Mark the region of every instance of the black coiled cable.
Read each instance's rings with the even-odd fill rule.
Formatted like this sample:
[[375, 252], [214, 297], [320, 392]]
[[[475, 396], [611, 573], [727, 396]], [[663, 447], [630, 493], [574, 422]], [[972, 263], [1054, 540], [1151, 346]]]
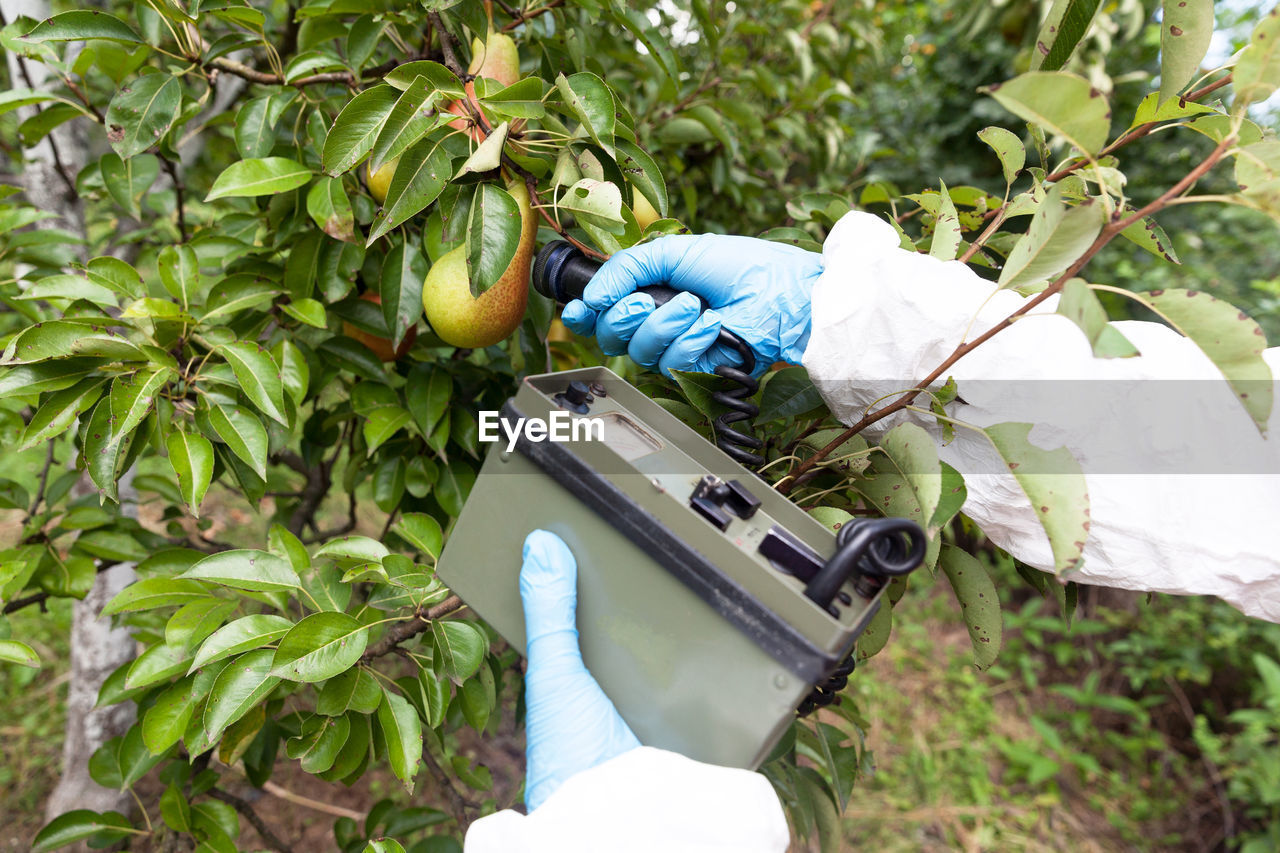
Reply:
[[733, 340], [733, 346], [740, 356], [740, 363], [738, 367], [723, 365], [716, 367], [716, 375], [736, 383], [738, 387], [725, 391], [716, 392], [712, 396], [713, 401], [731, 410], [717, 417], [713, 423], [718, 445], [726, 454], [741, 464], [754, 470], [760, 467], [765, 461], [763, 456], [752, 451], [764, 447], [761, 440], [732, 426], [737, 423], [749, 429], [750, 422], [759, 412], [759, 408], [747, 400], [758, 391], [759, 385], [752, 375], [756, 361], [754, 353], [740, 338], [729, 333]]

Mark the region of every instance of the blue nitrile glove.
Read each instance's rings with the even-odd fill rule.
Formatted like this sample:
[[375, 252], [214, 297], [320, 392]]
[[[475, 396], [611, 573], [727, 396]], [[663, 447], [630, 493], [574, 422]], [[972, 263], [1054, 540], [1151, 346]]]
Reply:
[[571, 551], [559, 536], [544, 530], [534, 530], [524, 541], [520, 588], [525, 616], [527, 669], [525, 677], [527, 760], [525, 803], [530, 812], [537, 808], [567, 779], [641, 745], [582, 662], [575, 619], [577, 566]]
[[[711, 372], [721, 364], [736, 366], [740, 360], [735, 351], [714, 343], [722, 325], [739, 336], [755, 351], [757, 375], [779, 360], [799, 364], [810, 336], [810, 292], [822, 269], [822, 256], [790, 245], [753, 238], [710, 234], [697, 236], [669, 236], [614, 254], [589, 282], [582, 299], [570, 302], [563, 310], [562, 320], [571, 331], [581, 335], [596, 335], [603, 351], [610, 356], [626, 353], [641, 366], [659, 369], [668, 376], [671, 369]], [[637, 288], [663, 283], [684, 292], [656, 310], [651, 296], [635, 292]], [[703, 313], [696, 295], [705, 299], [711, 307]]]

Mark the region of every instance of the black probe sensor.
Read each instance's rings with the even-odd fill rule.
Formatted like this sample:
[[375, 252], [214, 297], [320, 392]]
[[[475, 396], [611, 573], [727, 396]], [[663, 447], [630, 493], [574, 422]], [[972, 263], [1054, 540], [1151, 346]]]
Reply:
[[[722, 327], [716, 342], [739, 354], [739, 366], [720, 365], [714, 373], [735, 383], [737, 388], [712, 394], [714, 401], [730, 410], [716, 418], [713, 424], [719, 448], [739, 463], [754, 470], [764, 463], [764, 457], [755, 452], [763, 446], [762, 441], [736, 428], [735, 424], [749, 428], [749, 420], [759, 413], [759, 408], [746, 400], [758, 391], [759, 385], [751, 375], [756, 365], [755, 353], [739, 336]], [[562, 304], [581, 297], [587, 285], [602, 265], [566, 241], [554, 241], [545, 245], [536, 256], [532, 272], [533, 285], [537, 292]], [[638, 289], [652, 298], [656, 306], [661, 306], [681, 292], [667, 285], [653, 285]], [[703, 311], [710, 307], [706, 300], [699, 297]]]

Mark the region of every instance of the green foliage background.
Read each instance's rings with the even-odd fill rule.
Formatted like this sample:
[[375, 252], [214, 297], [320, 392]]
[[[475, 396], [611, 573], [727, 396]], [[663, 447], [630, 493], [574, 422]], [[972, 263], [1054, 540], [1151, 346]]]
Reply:
[[[1162, 60], [1155, 2], [962, 3], [676, 2], [658, 7], [601, 0], [486, 5], [475, 2], [148, 3], [7, 23], [3, 48], [56, 71], [50, 89], [34, 92], [13, 78], [0, 98], [0, 135], [10, 176], [24, 174], [26, 150], [68, 121], [85, 131], [90, 156], [72, 183], [85, 224], [53, 223], [14, 187], [0, 203], [0, 432], [6, 448], [0, 502], [19, 519], [20, 533], [0, 551], [0, 596], [7, 615], [52, 599], [84, 596], [102, 567], [136, 561], [140, 579], [107, 608], [147, 649], [106, 683], [100, 702], [137, 702], [140, 723], [93, 758], [95, 779], [113, 789], [157, 782], [147, 818], [72, 812], [44, 829], [35, 846], [186, 835], [215, 850], [234, 850], [241, 814], [218, 793], [230, 766], [261, 787], [284, 757], [331, 783], [357, 784], [371, 768], [388, 768], [410, 792], [424, 774], [454, 793], [424, 806], [394, 796], [364, 825], [339, 819], [334, 833], [342, 850], [398, 849], [374, 838], [398, 835], [412, 851], [450, 850], [465, 823], [512, 800], [462, 745], [519, 715], [517, 658], [482, 624], [466, 617], [431, 570], [481, 460], [474, 411], [497, 408], [521, 375], [605, 362], [704, 431], [715, 412], [705, 376], [663, 380], [601, 355], [593, 342], [552, 334], [553, 307], [534, 293], [525, 321], [506, 343], [459, 351], [434, 336], [421, 318], [421, 278], [448, 248], [464, 245], [475, 269], [503, 270], [515, 252], [519, 226], [473, 227], [480, 204], [512, 205], [507, 179], [525, 180], [545, 211], [539, 241], [564, 234], [603, 254], [680, 229], [757, 234], [815, 249], [842, 213], [860, 207], [900, 220], [904, 245], [955, 259], [1028, 294], [1056, 292], [1092, 253], [1087, 280], [1139, 291], [1195, 287], [1247, 310], [1274, 336], [1277, 262], [1273, 228], [1280, 163], [1257, 92], [1208, 91], [1200, 100], [1220, 123], [1208, 128], [1184, 105], [1113, 158], [1057, 141], [1054, 122], [1021, 123], [1031, 107], [1118, 141], [1139, 109], [1151, 109]], [[774, 478], [833, 527], [867, 510], [874, 496], [906, 484], [890, 512], [918, 517], [948, 547], [929, 556], [940, 587], [962, 560], [995, 567], [1002, 558], [940, 493], [947, 470], [900, 426], [878, 445], [841, 433], [799, 367], [769, 373], [759, 398]], [[841, 813], [869, 764], [862, 713], [848, 700], [820, 722], [798, 722], [767, 768], [799, 836], [837, 850]], [[512, 87], [476, 80], [480, 105], [463, 120], [508, 141], [484, 146], [449, 124], [472, 51], [491, 25], [518, 38], [523, 79]], [[1132, 210], [1162, 214], [1158, 246], [1115, 241], [1098, 254], [1027, 234], [1025, 214], [1075, 216], [1109, 240]], [[1211, 170], [1195, 191], [1230, 198], [1231, 207], [1145, 207], [1200, 164], [1235, 159], [1246, 146], [1255, 186], [1244, 194], [1230, 168]], [[1271, 734], [1264, 721], [1208, 715], [1199, 739], [1223, 762], [1246, 763]], [[1060, 27], [1069, 61], [988, 98], [976, 90], [1037, 69], [1042, 17], [1086, 8], [1088, 27]], [[1216, 335], [1252, 347], [1252, 325], [1207, 316], [1179, 324], [1193, 338]], [[385, 205], [368, 194], [364, 159], [400, 155]], [[406, 358], [387, 363], [348, 333], [353, 329], [398, 341], [417, 330]], [[1257, 774], [1242, 771], [1231, 795], [1266, 817], [1276, 813]], [[1000, 611], [970, 606], [967, 619], [998, 642], [974, 652], [985, 669], [1000, 646]], [[1090, 118], [1085, 97], [1049, 104], [1048, 86], [1104, 93], [1113, 120]], [[1083, 287], [1072, 298], [1101, 301], [1114, 317], [1149, 316], [1142, 304]], [[0, 648], [13, 663], [40, 666], [38, 654], [0, 620]], [[1017, 246], [1052, 257], [1054, 273], [1017, 281]], [[1018, 566], [1030, 586], [1073, 612], [1077, 592]], [[128, 469], [150, 522], [122, 510], [116, 480]], [[951, 593], [969, 605], [994, 587], [982, 568]], [[865, 660], [889, 638], [888, 607], [858, 648]], [[638, 191], [666, 217], [642, 230], [630, 208]], [[1070, 533], [1050, 530], [1060, 570], [1079, 558]], [[227, 531], [201, 507], [250, 512], [243, 527]], [[1004, 126], [1016, 144], [994, 152], [977, 133]], [[1084, 478], [1061, 514], [1085, 518]], [[1254, 88], [1280, 85], [1280, 68], [1263, 62]], [[997, 446], [1012, 460], [1028, 448], [1006, 433]], [[953, 386], [922, 400], [944, 416]], [[1273, 670], [1250, 660], [1271, 691], [1259, 701], [1274, 703]], [[1262, 14], [1236, 21], [1242, 47]], [[1027, 759], [1029, 785], [1044, 768]]]

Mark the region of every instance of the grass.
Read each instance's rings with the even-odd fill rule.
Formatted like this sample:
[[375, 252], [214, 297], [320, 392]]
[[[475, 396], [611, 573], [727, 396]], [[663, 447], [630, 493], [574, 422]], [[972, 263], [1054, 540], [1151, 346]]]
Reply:
[[876, 773], [860, 783], [844, 819], [848, 840], [859, 848], [889, 851], [992, 850], [1012, 851], [1173, 850], [1191, 843], [1196, 828], [1186, 825], [1194, 804], [1209, 796], [1191, 761], [1162, 733], [1147, 726], [1141, 702], [1121, 697], [1104, 697], [1079, 686], [1075, 675], [1059, 669], [1053, 654], [1022, 641], [1022, 621], [1047, 619], [1066, 630], [1055, 606], [1044, 602], [1006, 612], [1007, 650], [994, 670], [982, 674], [973, 667], [968, 635], [947, 589], [920, 584], [896, 608], [894, 634], [885, 650], [862, 667], [852, 680], [854, 698], [871, 722], [867, 745], [875, 754]]
[[9, 616], [11, 633], [34, 647], [44, 664], [40, 670], [14, 666], [0, 666], [0, 703], [5, 708], [0, 726], [0, 811], [8, 818], [0, 835], [0, 850], [27, 850], [30, 839], [43, 823], [44, 801], [57, 782], [61, 765], [66, 692], [69, 673], [68, 648], [72, 601], [57, 598], [49, 603], [48, 613], [42, 613], [35, 606]]

